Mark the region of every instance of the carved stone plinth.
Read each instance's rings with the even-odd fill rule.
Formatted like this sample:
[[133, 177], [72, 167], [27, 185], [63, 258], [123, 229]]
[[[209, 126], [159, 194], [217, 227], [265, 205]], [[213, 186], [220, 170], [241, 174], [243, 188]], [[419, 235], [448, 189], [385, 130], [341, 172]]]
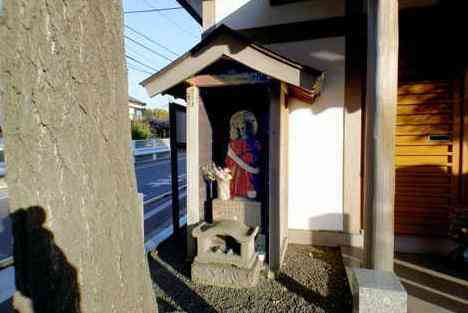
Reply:
[[240, 268], [236, 266], [227, 264], [218, 264], [202, 263], [195, 261], [192, 264], [191, 270], [192, 276], [192, 280], [197, 283], [222, 287], [239, 288], [248, 288], [255, 287], [258, 283], [261, 266], [257, 257], [251, 268]]
[[242, 223], [252, 227], [261, 226], [261, 203], [256, 201], [246, 200], [226, 200], [214, 199], [212, 203], [213, 211], [213, 221], [222, 220], [235, 220]]
[[259, 231], [259, 227], [251, 228], [240, 222], [232, 220], [220, 220], [212, 224], [202, 223], [195, 228], [192, 232], [193, 237], [197, 239], [197, 254], [191, 267], [192, 280], [198, 283], [226, 287], [242, 288], [255, 286], [259, 280], [260, 264], [259, 259], [254, 247], [254, 240]]

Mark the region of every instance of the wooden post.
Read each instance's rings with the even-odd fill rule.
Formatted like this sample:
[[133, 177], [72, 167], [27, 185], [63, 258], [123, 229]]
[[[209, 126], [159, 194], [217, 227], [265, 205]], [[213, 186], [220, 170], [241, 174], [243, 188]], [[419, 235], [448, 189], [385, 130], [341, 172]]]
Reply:
[[463, 121], [462, 119], [463, 126], [462, 149], [462, 170], [461, 168], [462, 176], [462, 204], [466, 206], [468, 205], [468, 64], [465, 69], [464, 80], [464, 85], [463, 96], [464, 94], [462, 113], [463, 111]]
[[216, 22], [216, 12], [215, 8], [216, 4], [216, 0], [202, 0], [202, 25], [203, 31], [205, 31], [214, 26]]
[[178, 153], [177, 130], [177, 104], [172, 102], [169, 105], [170, 131], [170, 147], [171, 169], [171, 177], [172, 199], [172, 217], [173, 231], [174, 239], [178, 239], [180, 231], [180, 222], [179, 224], [180, 214], [179, 188], [178, 177]]
[[187, 89], [187, 154], [186, 152], [187, 158], [187, 257], [192, 258], [195, 254], [195, 249], [196, 245], [191, 233], [192, 229], [200, 222], [199, 197], [199, 134], [198, 119], [199, 111], [200, 89], [194, 86]]
[[378, 270], [393, 271], [394, 247], [394, 192], [395, 170], [394, 165], [395, 131], [398, 80], [398, 0], [369, 0], [368, 5], [368, 64], [367, 85], [366, 156], [366, 181], [365, 222], [364, 262], [366, 267]]

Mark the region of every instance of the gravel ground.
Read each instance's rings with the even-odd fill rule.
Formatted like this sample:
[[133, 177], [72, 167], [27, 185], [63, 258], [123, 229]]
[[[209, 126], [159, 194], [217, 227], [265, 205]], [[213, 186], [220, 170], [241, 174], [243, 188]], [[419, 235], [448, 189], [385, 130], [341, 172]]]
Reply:
[[226, 313], [249, 312], [262, 313], [289, 312], [293, 313], [312, 312], [342, 313], [351, 312], [351, 297], [339, 248], [316, 247], [290, 244], [287, 251], [282, 271], [277, 279], [271, 280], [262, 277], [257, 287], [249, 289], [238, 289], [204, 286], [192, 283], [189, 278], [190, 268], [184, 262], [182, 245], [167, 241], [160, 246], [157, 255], [153, 253], [149, 258], [150, 268], [152, 275], [160, 313], [173, 312], [206, 312], [210, 313], [219, 312]]

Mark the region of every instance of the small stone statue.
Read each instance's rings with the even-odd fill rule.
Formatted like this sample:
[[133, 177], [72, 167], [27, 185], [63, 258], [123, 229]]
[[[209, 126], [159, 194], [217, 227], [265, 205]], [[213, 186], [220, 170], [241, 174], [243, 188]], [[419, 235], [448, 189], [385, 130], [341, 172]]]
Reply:
[[213, 163], [211, 163], [202, 167], [202, 171], [205, 179], [212, 181], [216, 180], [218, 188], [218, 199], [223, 200], [230, 200], [230, 181], [232, 178], [229, 168], [222, 168], [217, 166]]

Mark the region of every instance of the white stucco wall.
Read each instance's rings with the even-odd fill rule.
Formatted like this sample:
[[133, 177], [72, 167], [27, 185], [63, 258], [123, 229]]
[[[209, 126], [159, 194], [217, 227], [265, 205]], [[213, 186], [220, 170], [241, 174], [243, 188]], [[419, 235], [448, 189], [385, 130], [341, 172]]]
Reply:
[[282, 5], [270, 6], [270, 0], [216, 0], [215, 10], [216, 14], [215, 23], [223, 23], [234, 29], [241, 29], [272, 25], [281, 24], [340, 16], [344, 16], [345, 12], [345, 0], [315, 0], [303, 1]]
[[290, 110], [289, 135], [289, 229], [338, 230], [343, 230], [343, 141], [345, 60], [345, 41], [344, 37], [322, 39], [278, 44], [268, 47], [286, 56], [326, 72], [326, 80], [324, 90], [318, 101], [311, 106], [296, 99], [290, 99], [289, 106]]

